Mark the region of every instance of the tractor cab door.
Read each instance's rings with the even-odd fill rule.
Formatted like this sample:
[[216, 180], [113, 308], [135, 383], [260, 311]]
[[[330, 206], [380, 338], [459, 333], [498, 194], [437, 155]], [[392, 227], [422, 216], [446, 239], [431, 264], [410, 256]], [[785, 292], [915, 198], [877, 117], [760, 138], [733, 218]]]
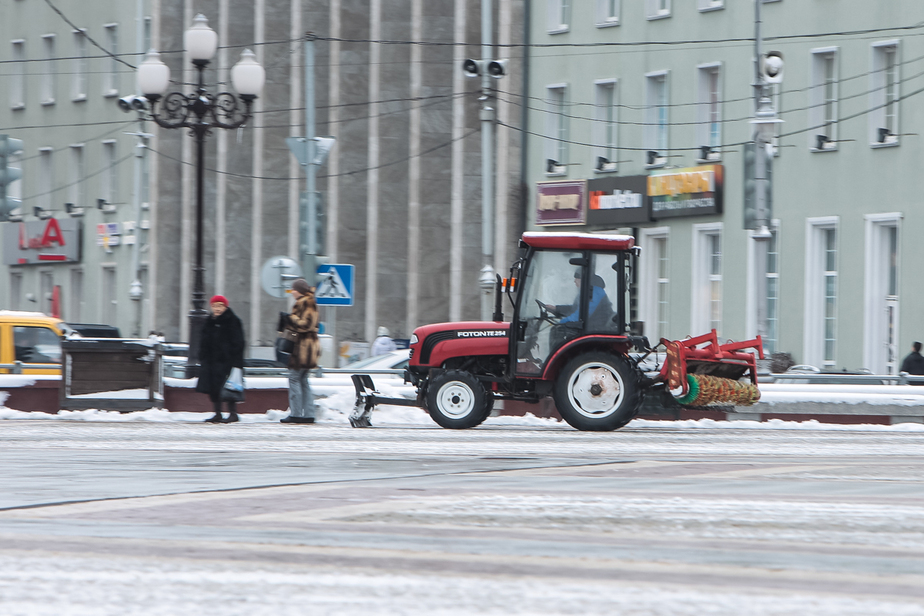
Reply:
[[515, 376], [533, 376], [541, 374], [549, 357], [563, 342], [580, 334], [583, 327], [581, 307], [582, 297], [580, 282], [576, 282], [576, 272], [584, 273], [584, 266], [573, 262], [587, 262], [582, 252], [549, 251], [541, 250], [533, 253], [527, 265], [525, 277], [521, 279], [518, 301], [517, 322], [513, 324], [514, 334]]

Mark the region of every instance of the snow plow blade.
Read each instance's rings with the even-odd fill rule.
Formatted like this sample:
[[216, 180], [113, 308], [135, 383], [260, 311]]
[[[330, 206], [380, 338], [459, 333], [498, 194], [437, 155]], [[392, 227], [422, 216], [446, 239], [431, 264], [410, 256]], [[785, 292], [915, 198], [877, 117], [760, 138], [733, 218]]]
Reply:
[[[750, 406], [759, 400], [760, 392], [757, 386], [756, 354], [745, 349], [754, 349], [760, 360], [764, 358], [761, 336], [752, 340], [719, 344], [716, 331], [712, 330], [709, 334], [678, 341], [660, 340], [666, 349], [667, 359], [662, 367], [660, 378], [665, 381], [673, 392], [680, 390], [680, 395], [674, 394], [675, 400], [682, 406], [698, 407], [713, 405], [733, 405]], [[750, 383], [740, 382], [745, 375], [750, 376]]]
[[383, 396], [376, 390], [370, 374], [352, 374], [351, 378], [355, 390], [356, 396], [354, 409], [349, 418], [351, 426], [355, 428], [371, 428], [371, 414], [377, 404], [385, 404], [401, 406], [410, 406], [419, 407], [417, 400], [411, 400], [404, 398], [395, 398]]

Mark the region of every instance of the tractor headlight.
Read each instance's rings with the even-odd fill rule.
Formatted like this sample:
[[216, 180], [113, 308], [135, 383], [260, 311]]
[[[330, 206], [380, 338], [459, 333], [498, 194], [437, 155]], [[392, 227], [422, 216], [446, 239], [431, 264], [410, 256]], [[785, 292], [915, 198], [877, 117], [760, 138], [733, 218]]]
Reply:
[[417, 344], [419, 341], [416, 335], [417, 334], [412, 334], [410, 338], [409, 344], [412, 345]]

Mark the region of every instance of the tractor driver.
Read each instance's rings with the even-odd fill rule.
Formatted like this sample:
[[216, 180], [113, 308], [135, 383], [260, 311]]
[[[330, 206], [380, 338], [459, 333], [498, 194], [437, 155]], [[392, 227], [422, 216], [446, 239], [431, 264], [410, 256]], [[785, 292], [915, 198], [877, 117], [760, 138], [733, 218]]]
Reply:
[[[556, 347], [561, 343], [576, 336], [580, 333], [580, 307], [582, 268], [577, 268], [574, 273], [574, 280], [576, 288], [576, 297], [572, 304], [560, 305], [544, 304], [545, 309], [562, 316], [552, 333], [552, 348]], [[605, 282], [601, 276], [594, 274], [591, 278], [592, 289], [588, 310], [590, 316], [588, 320], [588, 330], [605, 330], [613, 315], [612, 305], [605, 291]]]

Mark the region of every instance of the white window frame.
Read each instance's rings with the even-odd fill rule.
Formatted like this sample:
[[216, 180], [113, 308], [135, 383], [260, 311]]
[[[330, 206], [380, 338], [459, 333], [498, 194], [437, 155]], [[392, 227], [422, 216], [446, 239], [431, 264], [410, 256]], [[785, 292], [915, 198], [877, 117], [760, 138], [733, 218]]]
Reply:
[[56, 34], [47, 34], [42, 36], [42, 43], [44, 60], [42, 64], [43, 68], [43, 73], [41, 79], [41, 84], [40, 103], [43, 105], [54, 105], [55, 103], [57, 85], [55, 56], [56, 52]]
[[[870, 145], [874, 148], [899, 146], [900, 122], [901, 67], [900, 52], [900, 40], [890, 40], [871, 44], [872, 59], [871, 64], [869, 106], [871, 110], [869, 117]], [[879, 128], [887, 128], [890, 132], [880, 141]], [[891, 65], [887, 64], [887, 60], [891, 60]]]
[[85, 144], [72, 144], [70, 147], [70, 159], [68, 167], [69, 174], [68, 179], [68, 202], [73, 203], [78, 208], [86, 206], [86, 191], [85, 187], [86, 169]]
[[[839, 89], [839, 60], [840, 56], [838, 47], [826, 47], [811, 50], [811, 85], [809, 89], [809, 126], [813, 128], [809, 132], [809, 149], [814, 152], [837, 151], [840, 87]], [[819, 148], [818, 135], [826, 135], [828, 140], [823, 147]], [[830, 66], [831, 74], [827, 74]]]
[[[888, 355], [890, 350], [896, 375], [901, 359], [900, 348], [887, 349], [883, 336], [888, 327], [886, 311], [886, 296], [894, 296], [895, 313], [893, 317], [893, 323], [900, 323], [900, 304], [902, 223], [903, 215], [898, 212], [865, 215], [865, 249], [864, 334], [863, 365], [875, 374], [886, 374], [889, 361]], [[894, 289], [890, 289], [890, 282], [888, 272], [890, 258], [887, 232], [894, 227], [897, 233], [897, 238]]]
[[[592, 141], [595, 145], [592, 152], [593, 158], [592, 166], [596, 173], [608, 173], [617, 171], [619, 127], [618, 122], [618, 80], [614, 79], [595, 80], [595, 99], [593, 131]], [[609, 161], [601, 166], [597, 162], [601, 156]]]
[[[720, 336], [722, 332], [722, 314], [724, 307], [724, 286], [723, 282], [724, 254], [723, 222], [701, 223], [692, 225], [691, 286], [691, 327], [690, 334], [694, 336], [706, 333], [715, 328]], [[712, 236], [719, 236], [719, 271], [715, 272], [713, 268]], [[713, 291], [717, 282], [719, 290], [719, 299], [715, 300]], [[717, 308], [718, 315], [714, 315]]]
[[669, 147], [670, 111], [669, 70], [646, 73], [646, 96], [644, 137], [646, 150], [658, 152], [660, 160], [654, 164], [646, 164], [646, 168], [664, 167]]
[[117, 59], [119, 47], [119, 35], [118, 24], [113, 23], [103, 25], [106, 37], [107, 49], [113, 55], [107, 59], [108, 69], [103, 76], [103, 97], [113, 97], [118, 96], [120, 88], [120, 64]]
[[648, 20], [653, 20], [667, 18], [671, 16], [671, 0], [646, 0], [646, 15]]
[[721, 159], [723, 104], [723, 95], [722, 62], [697, 65], [697, 123], [696, 127], [697, 137], [697, 147], [708, 146], [713, 149], [709, 157], [703, 157], [700, 150], [700, 161], [716, 161]]
[[724, 0], [698, 0], [698, 10], [701, 12], [706, 12], [711, 11], [720, 10], [725, 8]]
[[112, 139], [101, 141], [103, 156], [103, 170], [100, 181], [100, 196], [109, 204], [118, 203], [118, 196], [117, 142], [118, 141]]
[[71, 95], [72, 101], [78, 102], [87, 100], [88, 64], [88, 42], [85, 30], [80, 29], [72, 31], [72, 38], [74, 46], [74, 57], [72, 67], [72, 76]]
[[11, 58], [14, 62], [10, 65], [9, 74], [9, 86], [10, 106], [12, 110], [20, 110], [25, 108], [26, 84], [25, 62], [26, 58], [25, 40], [21, 39], [11, 40]]
[[[753, 266], [748, 267], [747, 277], [746, 324], [747, 337], [752, 338], [758, 334], [758, 325], [757, 320], [758, 312], [755, 300], [757, 296], [757, 289], [756, 285], [762, 282], [769, 286], [768, 282], [771, 278], [777, 280], [776, 288], [777, 292], [776, 300], [777, 304], [777, 329], [775, 341], [778, 348], [771, 350], [765, 346], [766, 353], [779, 351], [779, 327], [781, 320], [779, 316], [780, 268], [780, 261], [782, 257], [780, 250], [780, 235], [781, 223], [779, 219], [773, 219], [768, 226], [769, 229], [776, 239], [776, 264], [775, 271], [770, 271], [771, 262], [769, 256], [770, 244], [768, 249], [767, 271], [761, 279], [755, 279], [755, 269], [753, 265], [756, 260], [756, 240], [752, 239], [756, 231], [748, 230], [747, 262]], [[770, 293], [768, 288], [766, 296], [768, 304], [765, 308], [769, 324], [769, 311]]]
[[[836, 344], [837, 338], [838, 282], [835, 277], [835, 338], [834, 360], [825, 361], [825, 314], [826, 272], [825, 265], [826, 249], [824, 231], [834, 230], [836, 247], [840, 245], [839, 216], [806, 218], [806, 243], [804, 289], [804, 310], [803, 363], [822, 368], [835, 368], [837, 349]], [[839, 274], [840, 249], [837, 249], [835, 276]]]
[[546, 101], [547, 105], [546, 120], [546, 161], [553, 160], [557, 162], [559, 166], [549, 169], [546, 165], [546, 175], [553, 176], [559, 176], [566, 175], [566, 165], [568, 153], [568, 134], [567, 97], [568, 87], [566, 83], [546, 85]]
[[[639, 263], [639, 319], [645, 323], [645, 335], [654, 343], [663, 337], [669, 339], [670, 281], [670, 251], [671, 247], [669, 226], [656, 227], [639, 229], [639, 244], [642, 248]], [[661, 256], [655, 248], [656, 241], [663, 241], [667, 260], [667, 277], [662, 280], [660, 265]], [[662, 327], [659, 318], [659, 308], [662, 300], [667, 301], [667, 327]]]
[[21, 310], [23, 295], [23, 273], [18, 271], [10, 272], [10, 301], [9, 306], [11, 310]]
[[547, 26], [549, 34], [556, 34], [568, 32], [570, 28], [571, 10], [571, 0], [547, 0], [548, 18]]
[[38, 149], [39, 155], [39, 170], [40, 176], [39, 180], [37, 201], [39, 206], [44, 210], [52, 210], [52, 199], [55, 185], [54, 172], [54, 150], [50, 147], [43, 147]]
[[596, 25], [598, 28], [616, 26], [620, 24], [621, 6], [621, 0], [596, 0]]

